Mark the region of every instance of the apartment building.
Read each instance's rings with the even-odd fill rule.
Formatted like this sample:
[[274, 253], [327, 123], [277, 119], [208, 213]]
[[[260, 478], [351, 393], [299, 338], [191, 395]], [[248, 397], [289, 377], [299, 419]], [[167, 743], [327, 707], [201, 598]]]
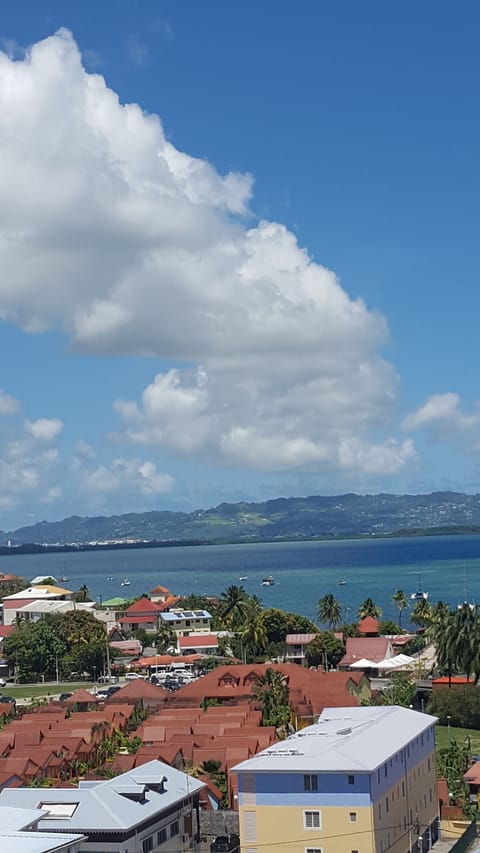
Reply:
[[286, 853], [401, 853], [427, 851], [438, 835], [438, 803], [435, 761], [434, 717], [401, 707], [400, 706], [325, 708], [317, 723], [299, 731], [282, 742], [275, 744], [233, 768], [238, 774], [238, 791], [242, 853], [258, 853], [271, 847]]

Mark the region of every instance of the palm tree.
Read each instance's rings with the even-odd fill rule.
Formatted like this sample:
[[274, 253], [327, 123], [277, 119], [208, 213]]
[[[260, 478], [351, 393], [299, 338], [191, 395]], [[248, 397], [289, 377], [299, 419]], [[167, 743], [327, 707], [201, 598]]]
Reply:
[[396, 589], [392, 597], [392, 602], [396, 605], [399, 615], [398, 623], [401, 630], [402, 612], [409, 608], [409, 604], [404, 591], [400, 589]]
[[372, 598], [368, 597], [361, 603], [358, 611], [358, 615], [359, 621], [367, 617], [371, 617], [377, 619], [381, 617], [383, 612], [379, 606], [375, 604]]
[[224, 624], [230, 627], [234, 627], [242, 621], [248, 596], [243, 586], [231, 585], [221, 594], [219, 605], [219, 614], [221, 619]]
[[262, 725], [266, 726], [273, 725], [277, 727], [281, 726], [287, 727], [290, 715], [289, 700], [289, 691], [286, 677], [282, 672], [268, 667], [263, 675], [258, 676], [252, 690], [252, 697], [262, 706]]
[[243, 647], [249, 653], [248, 657], [254, 660], [264, 651], [267, 645], [267, 634], [263, 617], [262, 605], [255, 595], [246, 602], [243, 612], [244, 622], [239, 634], [242, 641]]
[[340, 625], [342, 618], [342, 608], [339, 601], [330, 593], [323, 596], [318, 602], [318, 617], [320, 622], [328, 625], [332, 629], [334, 629]]
[[430, 623], [432, 616], [432, 607], [426, 598], [419, 598], [416, 602], [411, 612], [410, 620], [415, 623], [423, 627]]

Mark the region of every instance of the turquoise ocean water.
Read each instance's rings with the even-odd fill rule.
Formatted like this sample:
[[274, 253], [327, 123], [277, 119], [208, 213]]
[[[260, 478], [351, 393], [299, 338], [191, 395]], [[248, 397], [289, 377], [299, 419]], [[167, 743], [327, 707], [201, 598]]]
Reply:
[[[10, 572], [30, 579], [37, 575], [68, 576], [67, 588], [76, 589], [85, 582], [94, 598], [116, 596], [135, 597], [161, 583], [176, 594], [196, 593], [218, 595], [229, 585], [242, 583], [248, 593], [257, 594], [265, 605], [297, 612], [315, 619], [318, 598], [331, 591], [341, 602], [352, 621], [360, 602], [369, 595], [382, 607], [385, 617], [394, 618], [396, 611], [390, 600], [396, 587], [401, 587], [408, 594], [416, 589], [420, 572], [423, 589], [428, 590], [432, 601], [441, 599], [453, 607], [465, 599], [480, 603], [480, 536], [440, 536], [432, 537], [236, 545], [179, 547], [61, 554], [0, 556], [0, 572]], [[261, 586], [261, 578], [272, 574], [276, 585], [266, 588]], [[123, 577], [129, 577], [130, 587], [121, 587]], [[117, 576], [115, 581], [106, 579], [113, 575]], [[249, 577], [240, 583], [239, 576]]]

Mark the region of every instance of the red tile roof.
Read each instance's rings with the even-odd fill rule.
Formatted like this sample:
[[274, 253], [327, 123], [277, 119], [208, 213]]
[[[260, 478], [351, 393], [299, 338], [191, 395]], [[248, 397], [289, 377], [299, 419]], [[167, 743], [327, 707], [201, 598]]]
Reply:
[[95, 704], [99, 701], [97, 697], [86, 690], [82, 689], [78, 689], [72, 693], [71, 697], [65, 700], [65, 705], [70, 706], [76, 704]]
[[178, 646], [180, 650], [189, 648], [218, 647], [218, 639], [216, 635], [210, 634], [196, 634], [194, 633], [189, 636], [178, 637]]
[[151, 590], [150, 595], [167, 594], [167, 596], [172, 596], [171, 592], [165, 587], [161, 585], [157, 585], [154, 589]]
[[349, 666], [353, 663], [363, 658], [376, 662], [383, 660], [387, 656], [390, 647], [390, 643], [388, 639], [383, 637], [362, 637], [358, 638], [347, 638], [346, 643], [346, 653], [340, 661], [338, 666]]
[[156, 603], [145, 597], [142, 597], [129, 606], [125, 612], [128, 615], [140, 614], [157, 613], [161, 612], [161, 607]]
[[379, 626], [379, 622], [371, 616], [367, 616], [361, 620], [358, 624], [358, 630], [360, 634], [378, 634]]

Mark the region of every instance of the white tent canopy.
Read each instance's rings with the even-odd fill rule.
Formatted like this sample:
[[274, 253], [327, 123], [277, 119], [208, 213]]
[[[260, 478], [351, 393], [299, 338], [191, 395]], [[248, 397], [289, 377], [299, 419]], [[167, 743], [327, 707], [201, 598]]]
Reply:
[[415, 662], [414, 658], [400, 653], [399, 655], [384, 659], [376, 664], [378, 669], [387, 670], [391, 670], [410, 669]]
[[358, 669], [377, 668], [380, 664], [367, 659], [363, 658], [350, 664], [350, 668], [353, 669], [353, 668]]

